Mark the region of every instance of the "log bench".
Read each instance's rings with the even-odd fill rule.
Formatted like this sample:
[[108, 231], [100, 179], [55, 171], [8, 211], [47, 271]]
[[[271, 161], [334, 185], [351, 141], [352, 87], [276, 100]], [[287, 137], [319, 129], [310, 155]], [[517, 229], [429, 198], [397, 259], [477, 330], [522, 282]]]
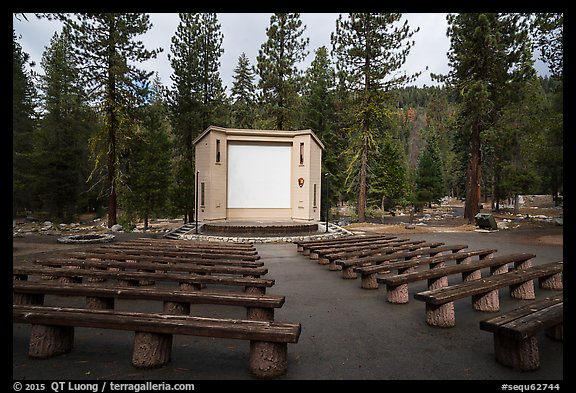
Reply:
[[421, 265], [429, 265], [430, 268], [436, 268], [445, 266], [445, 262], [454, 261], [458, 264], [463, 263], [468, 263], [473, 256], [478, 256], [480, 260], [489, 257], [498, 250], [495, 249], [479, 249], [481, 250], [460, 251], [449, 254], [434, 256], [415, 258], [411, 258], [401, 261], [393, 262], [385, 261], [377, 265], [359, 266], [354, 267], [353, 270], [361, 276], [361, 287], [364, 289], [378, 289], [380, 281], [377, 276], [383, 273], [387, 273], [395, 270], [399, 274], [403, 274], [411, 272]]
[[456, 245], [446, 246], [441, 242], [427, 242], [414, 245], [414, 248], [408, 248], [403, 250], [399, 249], [387, 254], [376, 256], [372, 256], [348, 260], [336, 260], [335, 263], [342, 267], [342, 278], [347, 279], [355, 279], [358, 275], [354, 269], [358, 266], [369, 266], [374, 264], [378, 265], [387, 262], [399, 260], [406, 260], [419, 257], [426, 255], [430, 255], [434, 256], [447, 251], [457, 252], [469, 246], [463, 245]]
[[29, 356], [35, 358], [48, 358], [72, 351], [74, 340], [74, 331], [75, 327], [134, 331], [132, 366], [140, 368], [151, 368], [163, 366], [170, 362], [174, 334], [244, 340], [250, 341], [249, 372], [260, 378], [273, 378], [284, 374], [288, 367], [287, 343], [297, 343], [301, 332], [301, 324], [237, 319], [194, 317], [190, 316], [106, 310], [83, 309], [64, 307], [51, 307], [32, 305], [13, 305], [13, 323], [24, 323], [32, 325], [29, 343]]
[[327, 245], [310, 247], [308, 255], [310, 259], [320, 259], [323, 255], [337, 253], [337, 252], [354, 251], [362, 249], [373, 248], [380, 246], [384, 247], [388, 244], [394, 244], [402, 240], [409, 241], [409, 239], [384, 238], [382, 239], [372, 239], [357, 241], [352, 243], [344, 244]]
[[368, 264], [364, 262], [366, 258], [383, 256], [402, 251], [413, 251], [418, 249], [432, 246], [434, 247], [445, 243], [428, 243], [423, 240], [408, 240], [390, 244], [380, 247], [372, 249], [368, 249], [355, 252], [347, 252], [331, 254], [328, 254], [323, 257], [328, 260], [329, 270], [333, 271], [342, 270], [345, 268], [351, 268], [350, 275], [353, 275], [354, 267], [359, 264]]
[[359, 241], [365, 240], [388, 239], [394, 238], [396, 236], [384, 235], [352, 235], [350, 236], [334, 239], [313, 240], [307, 241], [302, 241], [296, 242], [298, 252], [302, 252], [304, 256], [305, 255], [309, 255], [311, 247], [316, 246], [326, 245], [349, 244]]
[[364, 244], [357, 244], [349, 246], [320, 250], [317, 253], [319, 264], [325, 265], [337, 259], [349, 259], [355, 257], [364, 257], [374, 255], [379, 255], [379, 249], [388, 248], [396, 246], [400, 246], [406, 244], [413, 244], [416, 242], [424, 243], [424, 240], [413, 241], [407, 238], [397, 238], [388, 240], [371, 242]]
[[563, 341], [563, 293], [560, 293], [498, 315], [494, 317], [480, 322], [480, 329], [493, 333], [495, 359], [499, 363], [517, 370], [524, 371], [537, 370], [540, 366], [539, 347], [536, 335], [545, 330], [545, 335], [554, 340]]
[[116, 299], [143, 300], [161, 302], [163, 313], [170, 314], [186, 315], [190, 314], [190, 304], [202, 304], [236, 306], [244, 307], [246, 311], [246, 319], [274, 321], [274, 309], [282, 307], [285, 302], [285, 297], [278, 295], [252, 294], [242, 292], [222, 291], [198, 291], [178, 290], [168, 287], [145, 288], [114, 285], [108, 285], [69, 283], [62, 283], [17, 280], [13, 282], [13, 304], [26, 305], [44, 305], [45, 295], [85, 297], [86, 307], [92, 309], [114, 309]]
[[246, 293], [259, 294], [265, 294], [266, 288], [274, 286], [275, 281], [271, 279], [244, 277], [229, 275], [196, 275], [177, 273], [147, 272], [133, 271], [93, 270], [88, 269], [72, 268], [40, 267], [14, 267], [13, 272], [14, 280], [27, 280], [28, 276], [38, 275], [48, 277], [68, 278], [68, 280], [59, 280], [69, 282], [71, 277], [73, 282], [80, 282], [85, 278], [86, 280], [95, 279], [118, 280], [120, 284], [127, 286], [138, 286], [141, 281], [149, 282], [164, 281], [179, 283], [180, 289], [187, 289], [200, 290], [203, 284], [210, 285], [235, 286], [243, 286]]
[[[427, 280], [429, 290], [448, 286], [448, 279], [450, 275], [462, 274], [462, 281], [468, 281], [480, 279], [482, 269], [490, 268], [490, 275], [497, 274], [508, 271], [508, 265], [512, 263], [517, 265], [525, 263], [535, 257], [535, 254], [523, 253], [514, 254], [487, 258], [474, 261], [470, 259], [465, 263], [459, 263], [447, 266], [436, 266], [426, 270], [416, 271], [384, 277], [379, 277], [377, 281], [386, 284], [387, 294], [387, 301], [391, 303], [400, 304], [408, 303], [408, 284], [410, 283]], [[423, 258], [423, 260], [429, 262], [433, 265], [443, 264], [447, 256], [441, 256], [432, 258]]]
[[534, 280], [538, 279], [539, 287], [544, 289], [559, 290], [563, 289], [562, 275], [563, 269], [563, 261], [527, 267], [519, 266], [514, 270], [493, 275], [489, 277], [464, 282], [436, 289], [415, 293], [413, 298], [426, 302], [426, 321], [428, 325], [442, 327], [455, 327], [454, 301], [464, 298], [471, 297], [474, 310], [480, 311], [493, 312], [499, 311], [499, 289], [509, 287], [509, 293], [512, 298], [530, 300], [535, 300]]
[[244, 277], [260, 277], [268, 273], [268, 268], [257, 266], [247, 266], [225, 265], [214, 264], [208, 265], [184, 262], [168, 262], [153, 260], [152, 262], [144, 261], [132, 261], [81, 259], [49, 258], [36, 260], [34, 263], [41, 266], [52, 267], [59, 267], [80, 268], [98, 270], [105, 270], [124, 271], [127, 269], [135, 269], [139, 271], [158, 272], [166, 273], [169, 272], [185, 272], [191, 274], [205, 275], [210, 274], [217, 274], [240, 275]]
[[90, 249], [84, 249], [82, 252], [93, 255], [102, 254], [110, 255], [109, 254], [119, 253], [128, 256], [169, 256], [183, 258], [214, 259], [243, 260], [241, 261], [256, 261], [260, 259], [260, 255], [255, 252], [246, 251], [244, 252], [236, 251], [232, 252], [224, 250], [219, 251], [215, 250], [207, 250], [199, 249], [194, 251], [162, 250], [157, 250], [137, 248], [131, 248], [124, 246], [119, 247], [101, 247]]
[[225, 242], [205, 241], [189, 241], [146, 238], [139, 238], [124, 241], [115, 244], [137, 245], [144, 246], [157, 246], [165, 248], [183, 250], [200, 248], [232, 250], [247, 250], [251, 251], [256, 250], [254, 243]]
[[135, 255], [127, 255], [120, 253], [92, 253], [80, 251], [63, 251], [61, 255], [67, 258], [82, 259], [86, 260], [90, 259], [97, 260], [137, 261], [148, 262], [177, 263], [192, 263], [200, 265], [212, 266], [217, 265], [255, 267], [264, 266], [263, 261], [250, 261], [230, 259], [205, 259], [193, 257], [188, 258], [165, 256]]

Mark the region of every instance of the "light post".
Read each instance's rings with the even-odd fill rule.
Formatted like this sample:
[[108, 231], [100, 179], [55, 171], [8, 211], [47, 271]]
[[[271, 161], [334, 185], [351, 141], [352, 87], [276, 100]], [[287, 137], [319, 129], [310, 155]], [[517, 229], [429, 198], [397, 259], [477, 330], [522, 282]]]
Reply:
[[325, 195], [325, 205], [326, 203], [325, 217], [326, 227], [325, 232], [328, 233], [329, 229], [328, 224], [329, 204], [329, 198], [328, 200], [329, 194], [329, 173], [325, 173], [325, 190], [326, 188]]
[[199, 181], [198, 183], [199, 176], [199, 172], [197, 169], [196, 174], [196, 178], [195, 197], [195, 234], [198, 234], [198, 187]]

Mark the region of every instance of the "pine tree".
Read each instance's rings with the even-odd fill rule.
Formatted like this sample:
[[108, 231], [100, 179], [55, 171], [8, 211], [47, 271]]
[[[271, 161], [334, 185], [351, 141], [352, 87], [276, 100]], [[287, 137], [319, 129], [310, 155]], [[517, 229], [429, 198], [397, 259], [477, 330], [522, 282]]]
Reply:
[[347, 170], [347, 180], [351, 187], [358, 187], [358, 221], [365, 221], [365, 216], [368, 168], [370, 157], [377, 151], [379, 128], [385, 118], [391, 118], [395, 105], [395, 101], [389, 92], [413, 80], [421, 73], [410, 75], [397, 75], [414, 43], [408, 40], [420, 29], [411, 31], [407, 21], [398, 27], [397, 23], [401, 18], [401, 14], [395, 13], [380, 14], [366, 13], [351, 13], [347, 19], [343, 19], [341, 14], [336, 22], [336, 32], [331, 35], [333, 54], [337, 59], [337, 69], [346, 75], [348, 88], [353, 92], [355, 100], [352, 126], [348, 129], [349, 139], [348, 143], [350, 160]]
[[121, 203], [129, 218], [138, 217], [144, 221], [144, 230], [148, 229], [151, 215], [165, 213], [167, 207], [168, 195], [166, 191], [169, 187], [171, 176], [170, 160], [171, 156], [171, 146], [169, 138], [170, 127], [167, 104], [163, 100], [160, 82], [157, 76], [152, 87], [152, 95], [150, 103], [142, 108], [142, 115], [141, 132], [129, 142], [128, 167], [125, 184], [126, 189], [121, 199]]
[[117, 193], [121, 175], [121, 158], [125, 148], [126, 141], [130, 140], [135, 130], [134, 110], [145, 101], [151, 73], [138, 69], [134, 64], [156, 57], [161, 49], [149, 51], [136, 37], [145, 33], [152, 27], [147, 14], [133, 13], [84, 13], [76, 15], [77, 20], [68, 19], [66, 23], [72, 28], [78, 57], [77, 61], [82, 64], [82, 74], [85, 89], [90, 92], [95, 103], [102, 108], [103, 128], [91, 141], [91, 151], [94, 158], [95, 166], [91, 176], [103, 174], [105, 193], [108, 197], [108, 228], [117, 223]]
[[445, 195], [442, 167], [442, 161], [438, 144], [438, 138], [433, 129], [429, 129], [425, 137], [425, 146], [420, 155], [416, 173], [416, 201], [420, 204], [427, 204], [430, 208], [432, 202], [438, 203], [441, 197]]
[[85, 94], [79, 78], [79, 70], [73, 59], [73, 49], [68, 30], [65, 26], [61, 35], [55, 34], [43, 55], [41, 63], [45, 73], [41, 78], [41, 88], [44, 100], [43, 116], [39, 123], [39, 127], [34, 137], [36, 173], [37, 177], [35, 195], [42, 203], [42, 209], [50, 212], [53, 217], [69, 222], [79, 210], [81, 203], [81, 195], [87, 192], [86, 180], [88, 170], [88, 141], [91, 134], [95, 131], [96, 117], [87, 104]]
[[32, 77], [26, 69], [26, 65], [29, 60], [29, 55], [23, 51], [14, 30], [13, 31], [13, 116], [12, 125], [13, 165], [12, 179], [13, 213], [14, 219], [21, 210], [31, 208], [33, 192], [32, 188], [34, 175], [32, 164], [33, 140], [33, 134], [35, 126], [35, 105], [34, 101], [36, 94], [33, 83]]
[[238, 57], [238, 66], [234, 69], [233, 84], [231, 92], [232, 106], [232, 126], [240, 128], [253, 128], [256, 115], [256, 87], [254, 83], [255, 75], [254, 69], [250, 65], [249, 59], [244, 52]]
[[308, 54], [306, 50], [310, 39], [301, 37], [307, 27], [303, 26], [298, 13], [276, 13], [270, 17], [270, 26], [266, 29], [267, 41], [261, 45], [257, 59], [257, 70], [260, 78], [259, 84], [262, 94], [262, 100], [269, 118], [273, 119], [275, 127], [279, 130], [294, 128], [297, 123], [295, 111], [301, 76], [297, 66]]
[[215, 14], [181, 13], [176, 33], [172, 38], [171, 51], [168, 57], [174, 71], [172, 75], [173, 87], [169, 95], [177, 159], [177, 176], [182, 181], [175, 191], [180, 197], [177, 202], [184, 214], [184, 221], [191, 219], [194, 205], [195, 159], [193, 140], [211, 124], [226, 125], [225, 102], [225, 96], [219, 72], [220, 58], [223, 52], [221, 48], [223, 37]]
[[517, 99], [523, 83], [534, 75], [532, 54], [526, 28], [522, 25], [519, 14], [491, 14], [475, 13], [473, 14], [451, 14], [447, 16], [451, 47], [448, 55], [451, 71], [446, 78], [441, 78], [460, 93], [461, 101], [458, 123], [460, 134], [461, 146], [468, 146], [468, 165], [466, 175], [466, 199], [464, 216], [472, 223], [480, 209], [480, 195], [482, 179], [481, 170], [482, 133], [492, 126], [497, 119], [502, 108], [510, 102]]

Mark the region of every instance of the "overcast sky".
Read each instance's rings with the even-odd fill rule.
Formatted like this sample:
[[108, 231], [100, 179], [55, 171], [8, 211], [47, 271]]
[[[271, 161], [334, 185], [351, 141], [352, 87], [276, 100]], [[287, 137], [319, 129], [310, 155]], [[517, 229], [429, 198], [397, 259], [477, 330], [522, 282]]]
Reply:
[[[420, 31], [413, 36], [415, 43], [401, 72], [405, 72], [409, 75], [421, 71], [421, 76], [414, 82], [418, 86], [437, 84], [430, 79], [430, 73], [445, 74], [449, 72], [447, 53], [449, 49], [449, 40], [446, 34], [447, 25], [446, 14], [438, 13], [408, 13], [403, 15], [412, 29], [419, 27]], [[230, 89], [233, 82], [234, 69], [237, 65], [240, 54], [245, 52], [252, 66], [256, 66], [256, 57], [261, 46], [266, 40], [266, 28], [270, 27], [270, 13], [219, 13], [218, 18], [224, 38], [222, 47], [224, 52], [220, 60], [220, 75], [224, 85]], [[141, 38], [147, 49], [163, 48], [157, 59], [152, 59], [140, 64], [139, 68], [157, 72], [163, 84], [172, 88], [171, 74], [173, 72], [167, 57], [170, 52], [171, 38], [175, 33], [179, 20], [178, 13], [150, 13], [150, 19], [153, 27]], [[60, 32], [61, 25], [57, 22], [44, 19], [38, 19], [32, 14], [26, 14], [28, 20], [13, 18], [13, 25], [23, 49], [36, 63], [35, 72], [43, 73], [40, 64], [42, 54], [48, 45], [55, 32]], [[330, 35], [334, 30], [338, 13], [301, 13], [302, 25], [306, 27], [303, 36], [310, 38], [307, 60], [299, 67], [303, 69], [308, 67], [313, 59], [315, 50], [323, 45], [331, 50]], [[537, 69], [545, 70], [538, 61]], [[547, 71], [539, 71], [540, 75], [546, 75]]]

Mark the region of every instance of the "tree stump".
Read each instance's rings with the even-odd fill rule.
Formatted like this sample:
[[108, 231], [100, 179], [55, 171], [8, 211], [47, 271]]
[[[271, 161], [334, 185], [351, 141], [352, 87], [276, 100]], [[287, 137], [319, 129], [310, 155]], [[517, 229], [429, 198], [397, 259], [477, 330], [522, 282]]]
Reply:
[[548, 277], [543, 277], [539, 278], [539, 287], [543, 289], [558, 290], [563, 290], [563, 274], [564, 273], [560, 272], [558, 273]]
[[167, 334], [143, 332], [135, 332], [134, 339], [134, 344], [132, 360], [132, 366], [139, 368], [157, 368], [165, 365], [170, 362], [173, 337], [171, 334]]
[[366, 289], [378, 289], [379, 285], [377, 281], [377, 274], [375, 273], [372, 273], [368, 274], [362, 274], [361, 277], [361, 288]]
[[100, 309], [104, 310], [109, 309], [114, 309], [115, 300], [114, 298], [98, 297], [87, 296], [86, 299], [86, 304], [87, 308], [92, 309]]
[[387, 290], [386, 294], [388, 303], [399, 304], [404, 304], [409, 302], [408, 284], [401, 284], [396, 286], [388, 285], [386, 286]]
[[426, 303], [426, 321], [428, 325], [438, 327], [451, 327], [455, 326], [455, 321], [454, 302], [449, 302], [441, 305], [433, 305], [429, 303]]
[[69, 352], [73, 348], [74, 338], [74, 328], [67, 326], [54, 326], [33, 324], [31, 328], [29, 347], [29, 356], [32, 358], [48, 358]]
[[536, 337], [531, 337], [521, 340], [516, 340], [503, 334], [494, 333], [494, 337], [495, 355], [496, 359], [499, 363], [517, 370], [526, 371], [535, 370], [540, 367], [538, 343]]
[[250, 343], [250, 350], [249, 371], [259, 378], [268, 379], [277, 377], [286, 373], [288, 367], [287, 354], [287, 343], [252, 341]]

